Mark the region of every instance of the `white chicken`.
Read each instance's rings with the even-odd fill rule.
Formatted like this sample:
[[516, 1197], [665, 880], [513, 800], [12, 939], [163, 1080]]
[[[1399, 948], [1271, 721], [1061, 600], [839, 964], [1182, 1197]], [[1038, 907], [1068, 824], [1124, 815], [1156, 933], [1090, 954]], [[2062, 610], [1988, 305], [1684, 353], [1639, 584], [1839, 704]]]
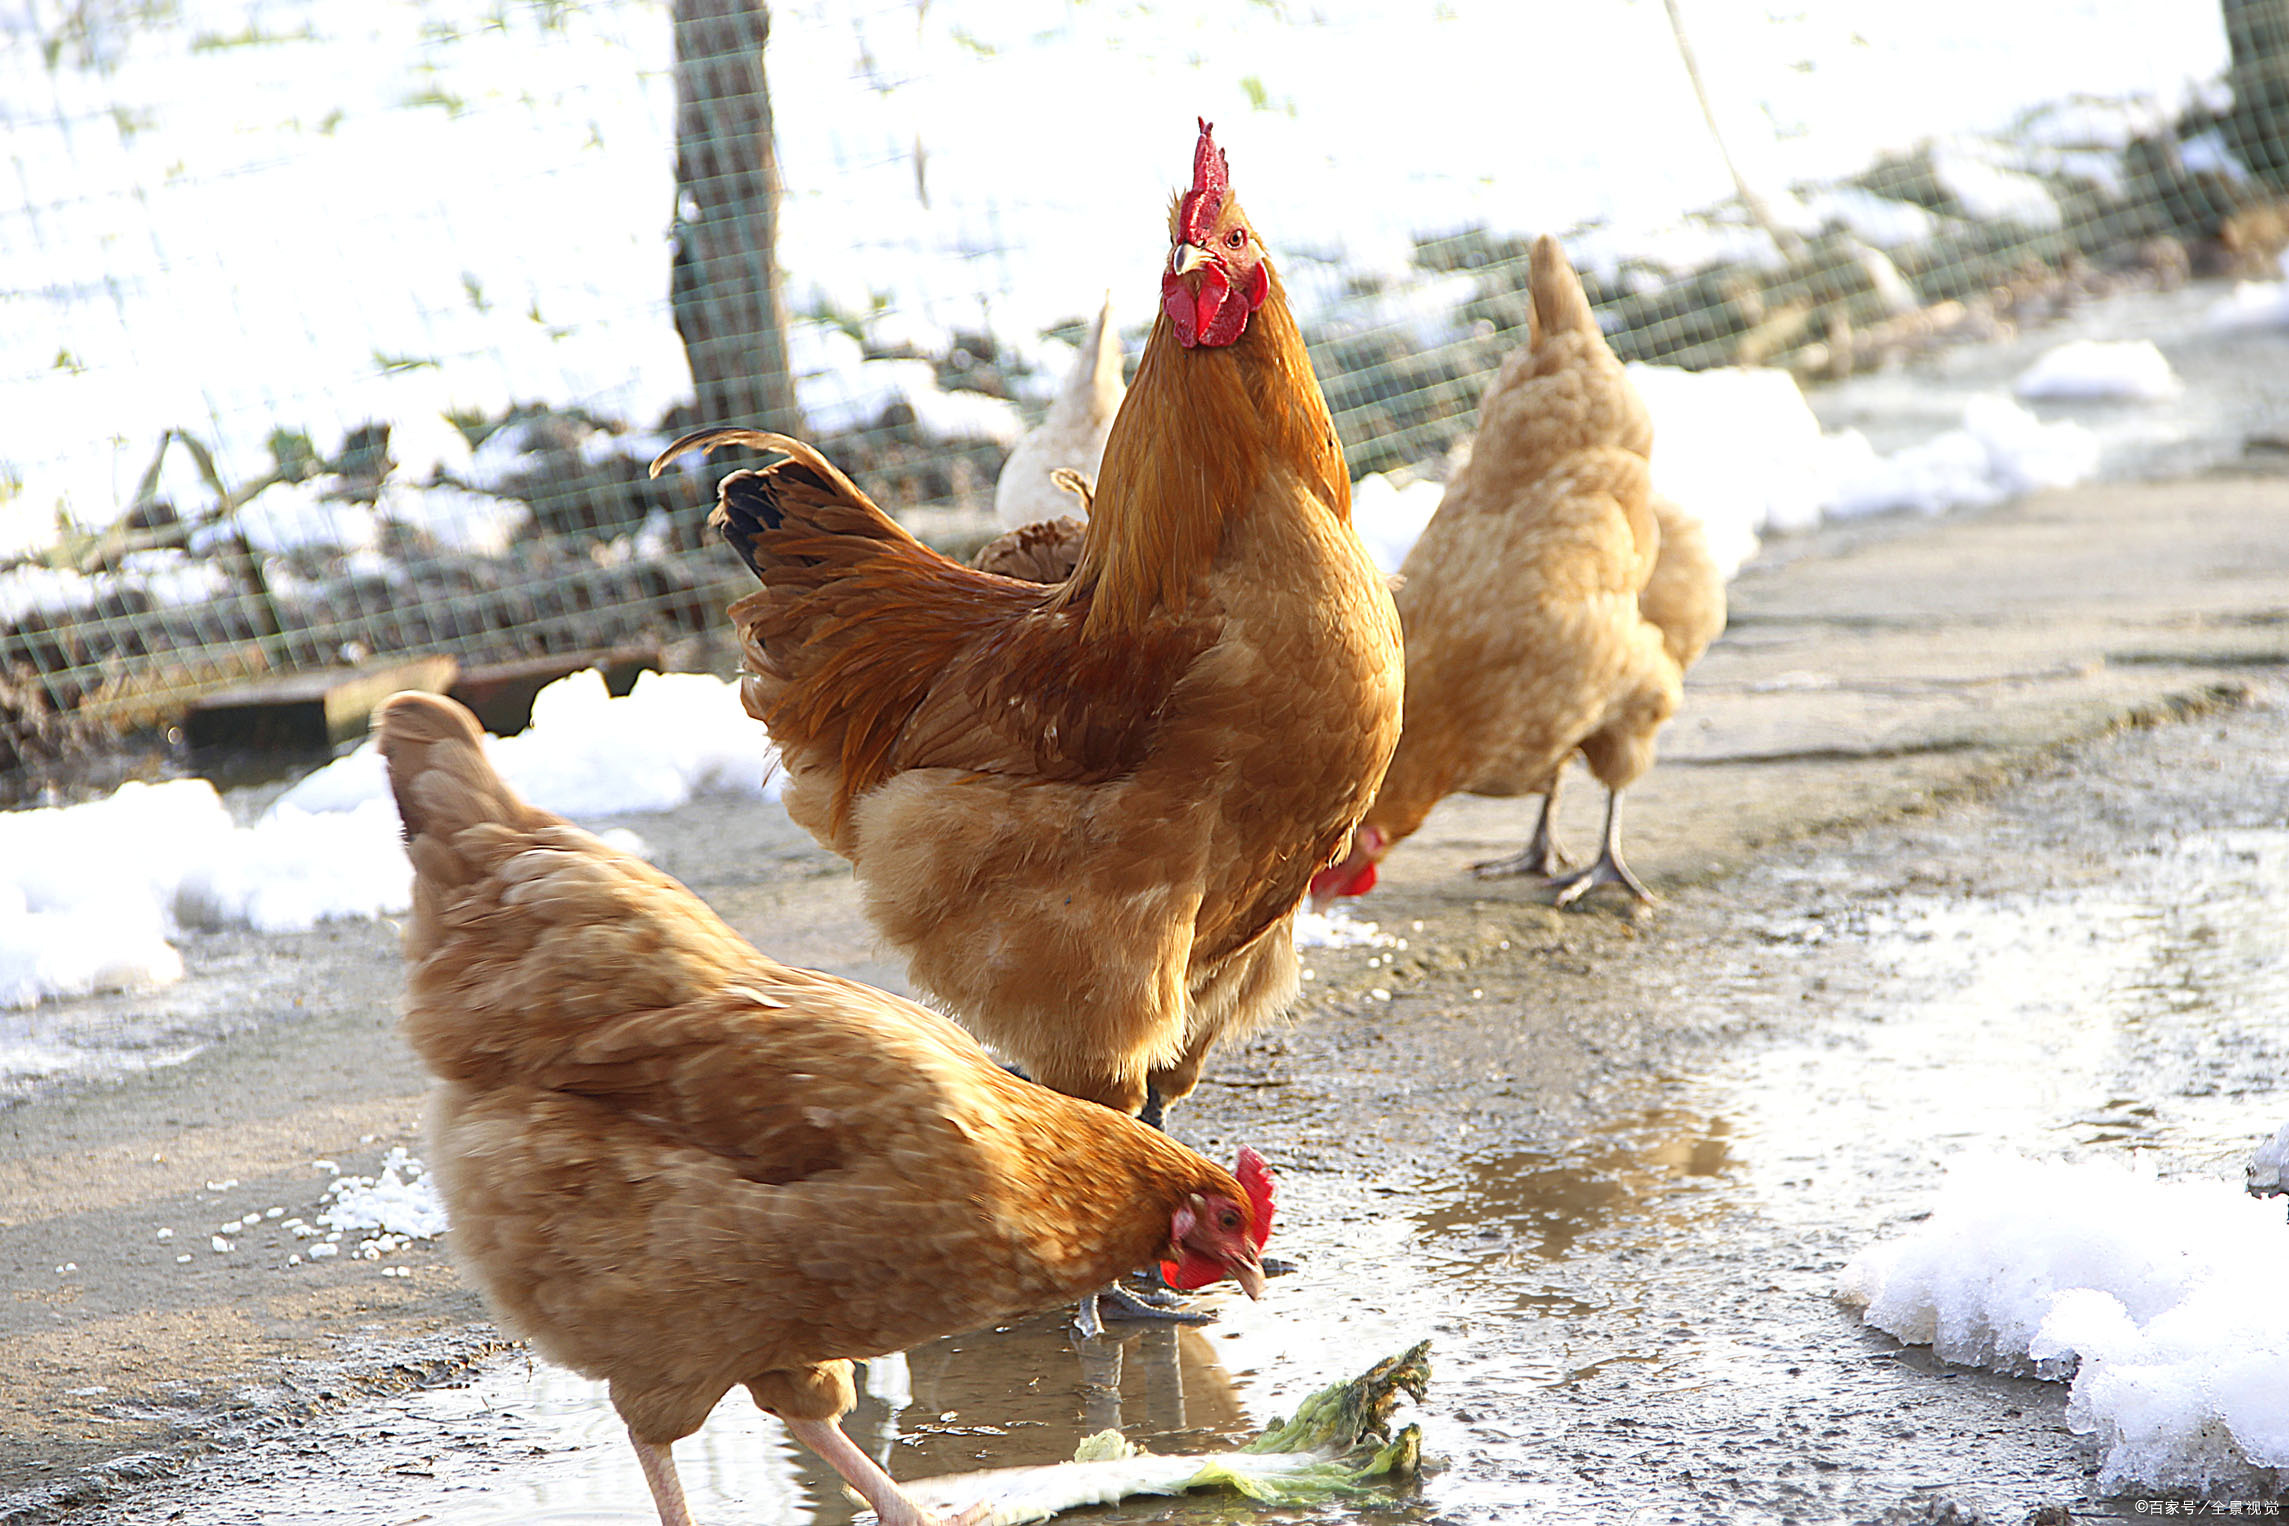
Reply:
[[1111, 425], [1125, 395], [1121, 344], [1111, 320], [1109, 295], [1062, 391], [1052, 404], [1043, 422], [1020, 439], [1008, 458], [996, 486], [995, 509], [1001, 524], [1013, 528], [1070, 515], [1075, 505], [1071, 492], [1051, 480], [1059, 469], [1075, 470], [1092, 483], [1097, 476]]

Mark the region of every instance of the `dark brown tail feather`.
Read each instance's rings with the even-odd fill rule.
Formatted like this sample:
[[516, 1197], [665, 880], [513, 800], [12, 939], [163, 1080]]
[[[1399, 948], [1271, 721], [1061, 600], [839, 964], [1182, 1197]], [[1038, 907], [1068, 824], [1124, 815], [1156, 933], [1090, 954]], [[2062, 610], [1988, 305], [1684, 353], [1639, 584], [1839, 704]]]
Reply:
[[718, 503], [708, 522], [759, 578], [764, 576], [764, 563], [755, 550], [759, 537], [782, 526], [788, 511], [782, 497], [791, 490], [808, 497], [853, 501], [874, 508], [861, 489], [813, 447], [795, 438], [771, 432], [732, 427], [697, 430], [676, 440], [651, 463], [650, 476], [659, 477], [671, 460], [689, 450], [734, 445], [777, 453], [788, 458], [763, 469], [733, 472], [719, 485]]

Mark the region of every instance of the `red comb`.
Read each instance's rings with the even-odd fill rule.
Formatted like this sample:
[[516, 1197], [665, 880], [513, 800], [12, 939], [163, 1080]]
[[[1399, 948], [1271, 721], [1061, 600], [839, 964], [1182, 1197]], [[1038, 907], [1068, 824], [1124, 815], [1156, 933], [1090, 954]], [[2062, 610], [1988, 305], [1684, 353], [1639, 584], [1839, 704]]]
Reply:
[[1242, 1146], [1238, 1155], [1235, 1175], [1249, 1197], [1253, 1210], [1252, 1242], [1260, 1250], [1270, 1234], [1276, 1204], [1273, 1178], [1261, 1156], [1250, 1147]]
[[1225, 154], [1213, 143], [1211, 123], [1200, 117], [1191, 188], [1182, 199], [1179, 216], [1181, 241], [1205, 245], [1229, 191], [1228, 166]]

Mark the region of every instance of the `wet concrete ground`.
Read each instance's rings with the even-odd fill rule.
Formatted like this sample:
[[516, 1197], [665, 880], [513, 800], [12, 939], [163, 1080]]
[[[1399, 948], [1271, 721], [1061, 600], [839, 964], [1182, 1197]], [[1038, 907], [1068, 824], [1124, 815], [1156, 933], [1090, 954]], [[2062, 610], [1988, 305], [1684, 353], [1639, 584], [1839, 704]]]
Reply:
[[[1515, 802], [1452, 801], [1362, 908], [1408, 947], [1318, 951], [1298, 1018], [1221, 1061], [1173, 1129], [1217, 1156], [1252, 1142], [1282, 1173], [1281, 1251], [1302, 1268], [1202, 1332], [1141, 1332], [1123, 1342], [1117, 1414], [1135, 1440], [1188, 1448], [1252, 1428], [1303, 1392], [1427, 1334], [1436, 1343], [1426, 1431], [1447, 1464], [1389, 1512], [1402, 1520], [1862, 1520], [1972, 1508], [2009, 1521], [2048, 1501], [2100, 1516], [2138, 1513], [2090, 1495], [2091, 1454], [2064, 1427], [2061, 1387], [1950, 1369], [1860, 1330], [1829, 1296], [1846, 1257], [1927, 1207], [1943, 1158], [1987, 1142], [2044, 1154], [2150, 1145], [2170, 1171], [2233, 1175], [2248, 1147], [2289, 1117], [2289, 712], [2289, 481], [2228, 477], [2067, 494], [1939, 526], [1870, 526], [1796, 543], [1736, 584], [1737, 625], [1697, 672], [1661, 765], [1632, 802], [1633, 859], [1668, 899], [1650, 916], [1551, 913], [1521, 886], [1471, 882], [1460, 866], [1516, 846], [1531, 819]], [[507, 1356], [470, 1367], [491, 1337], [441, 1248], [414, 1247], [377, 1263], [288, 1266], [260, 1228], [214, 1254], [207, 1221], [315, 1205], [323, 1156], [359, 1171], [412, 1133], [420, 1080], [387, 1026], [398, 974], [387, 929], [351, 926], [296, 939], [197, 942], [185, 986], [73, 1018], [98, 1038], [161, 1013], [193, 1057], [93, 1084], [43, 1085], [0, 1117], [0, 1248], [17, 1294], [0, 1312], [0, 1520], [646, 1521], [650, 1506], [615, 1422], [591, 1387]], [[852, 1431], [902, 1476], [1056, 1458], [1113, 1414], [1114, 1396], [1050, 1317], [930, 1346], [872, 1378]], [[709, 805], [637, 825], [661, 858], [775, 954], [893, 980], [867, 950], [844, 872], [771, 814]], [[731, 1402], [679, 1454], [702, 1520], [840, 1520], [849, 1510], [768, 1421]], [[1205, 1520], [1245, 1514], [1227, 1502], [1132, 1508], [1123, 1518]], [[1586, 846], [1597, 802], [1575, 789], [1565, 830]]]

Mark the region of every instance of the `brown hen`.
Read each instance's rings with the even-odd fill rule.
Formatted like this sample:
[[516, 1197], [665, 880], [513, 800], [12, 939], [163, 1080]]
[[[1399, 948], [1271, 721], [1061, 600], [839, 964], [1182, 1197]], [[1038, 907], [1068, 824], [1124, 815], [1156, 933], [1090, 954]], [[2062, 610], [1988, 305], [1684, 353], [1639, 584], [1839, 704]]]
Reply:
[[380, 710], [378, 727], [417, 879], [404, 941], [410, 976], [405, 1034], [439, 1082], [428, 1107], [429, 1158], [451, 1214], [450, 1245], [508, 1324], [554, 1361], [609, 1384], [667, 1526], [688, 1522], [669, 1451], [739, 1384], [894, 1524], [927, 1520], [835, 1423], [853, 1401], [850, 1362], [1072, 1299], [1140, 1263], [1168, 1257], [1171, 1283], [1192, 1288], [1229, 1274], [1253, 1297], [1263, 1286], [1258, 1249], [1271, 1224], [1270, 1179], [1244, 1150], [1240, 1179], [1134, 1121], [1031, 1085], [1003, 1071], [961, 1030], [925, 1009], [850, 981], [780, 965], [746, 943], [678, 882], [513, 795], [489, 765], [473, 718], [447, 699], [403, 693]]
[[[1723, 581], [1696, 521], [1650, 492], [1651, 425], [1644, 405], [1602, 335], [1579, 281], [1554, 238], [1541, 237], [1532, 248], [1530, 342], [1507, 357], [1487, 390], [1471, 455], [1402, 566], [1397, 599], [1406, 636], [1407, 665], [1404, 733], [1381, 792], [1341, 861], [1314, 879], [1315, 899], [1360, 894], [1374, 885], [1377, 862], [1449, 793], [1545, 796], [1534, 839], [1519, 856], [1478, 867], [1482, 874], [1537, 872], [1550, 875], [1562, 906], [1602, 883], [1651, 899], [1620, 854], [1620, 797], [1652, 764], [1655, 734], [1678, 707], [1683, 673], [1724, 625]], [[1560, 769], [1577, 750], [1610, 794], [1602, 852], [1590, 868], [1563, 875], [1548, 826]]]

